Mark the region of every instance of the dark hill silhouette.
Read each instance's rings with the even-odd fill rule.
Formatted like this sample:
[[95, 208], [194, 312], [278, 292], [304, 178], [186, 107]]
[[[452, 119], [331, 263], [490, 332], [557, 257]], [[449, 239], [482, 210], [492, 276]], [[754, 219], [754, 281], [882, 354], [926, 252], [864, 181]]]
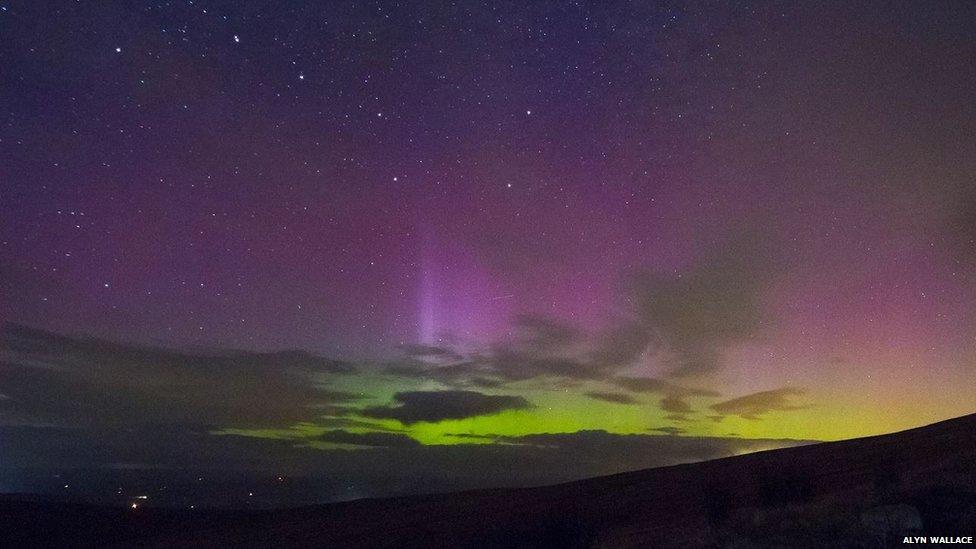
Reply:
[[651, 469], [538, 488], [485, 490], [436, 495], [367, 500], [266, 512], [230, 513], [151, 510], [139, 514], [111, 508], [21, 501], [0, 501], [0, 545], [96, 545], [296, 547], [466, 547], [475, 546], [598, 547], [882, 547], [901, 543], [901, 535], [976, 536], [976, 414], [893, 434], [763, 452], [693, 464]]

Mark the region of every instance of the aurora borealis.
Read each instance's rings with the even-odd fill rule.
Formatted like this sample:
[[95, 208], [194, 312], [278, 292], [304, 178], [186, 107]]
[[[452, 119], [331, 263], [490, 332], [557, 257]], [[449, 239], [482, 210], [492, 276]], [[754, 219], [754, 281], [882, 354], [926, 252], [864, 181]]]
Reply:
[[809, 440], [832, 440], [884, 433], [973, 412], [976, 407], [976, 50], [976, 7], [970, 3], [715, 3], [631, 2], [283, 3], [200, 1], [83, 4], [0, 0], [0, 491], [33, 490], [68, 470], [230, 470], [301, 476], [332, 475], [345, 491], [302, 495], [310, 500], [463, 487], [526, 484], [709, 458]]

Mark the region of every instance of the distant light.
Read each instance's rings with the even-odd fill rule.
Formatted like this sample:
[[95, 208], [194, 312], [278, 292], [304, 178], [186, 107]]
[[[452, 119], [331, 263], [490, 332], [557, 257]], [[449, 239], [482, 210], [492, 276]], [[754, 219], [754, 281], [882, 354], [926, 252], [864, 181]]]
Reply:
[[133, 509], [137, 509], [138, 507], [138, 503], [133, 502], [130, 506]]
[[116, 53], [121, 53], [122, 49], [120, 47], [116, 47], [115, 50]]
[[249, 492], [248, 495], [249, 497], [253, 497], [253, 492]]
[[532, 111], [530, 110], [526, 110], [526, 115], [531, 115], [532, 113]]
[[234, 34], [233, 39], [235, 43], [239, 43], [240, 41], [239, 36]]

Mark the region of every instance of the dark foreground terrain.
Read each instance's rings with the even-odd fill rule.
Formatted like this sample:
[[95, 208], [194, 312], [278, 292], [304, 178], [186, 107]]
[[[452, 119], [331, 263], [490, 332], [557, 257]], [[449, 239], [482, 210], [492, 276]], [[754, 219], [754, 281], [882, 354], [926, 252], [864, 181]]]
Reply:
[[277, 547], [442, 547], [487, 546], [582, 547], [889, 547], [901, 544], [903, 535], [976, 536], [976, 414], [916, 429], [888, 435], [764, 452], [694, 464], [646, 470], [540, 488], [476, 491], [441, 495], [369, 500], [267, 512], [229, 513], [151, 509], [132, 510], [8, 499], [0, 499], [0, 547], [56, 546]]

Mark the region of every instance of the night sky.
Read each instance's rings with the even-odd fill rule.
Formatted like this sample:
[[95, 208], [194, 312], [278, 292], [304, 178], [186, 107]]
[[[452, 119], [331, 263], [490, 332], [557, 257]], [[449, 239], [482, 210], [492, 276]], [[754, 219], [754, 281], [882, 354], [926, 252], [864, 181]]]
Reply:
[[[170, 485], [174, 503], [192, 500], [167, 471], [202, 479], [234, 471], [228, 498], [313, 501], [463, 487], [530, 484], [717, 457], [808, 440], [832, 440], [894, 431], [976, 411], [976, 6], [970, 2], [823, 3], [543, 2], [38, 2], [0, 1], [0, 491], [74, 490], [72, 477], [91, 494]], [[302, 480], [302, 494], [242, 496], [260, 475]]]

